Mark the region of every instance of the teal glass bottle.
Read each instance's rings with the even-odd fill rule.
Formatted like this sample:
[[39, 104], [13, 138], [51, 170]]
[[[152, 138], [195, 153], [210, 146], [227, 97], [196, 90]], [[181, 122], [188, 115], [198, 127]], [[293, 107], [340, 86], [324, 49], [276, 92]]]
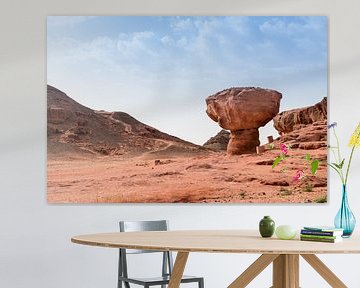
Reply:
[[262, 237], [270, 237], [274, 234], [275, 228], [275, 223], [271, 218], [270, 216], [264, 216], [264, 217], [259, 223], [259, 231]]
[[348, 203], [347, 190], [347, 189], [346, 185], [343, 185], [342, 190], [342, 197], [341, 206], [334, 220], [334, 224], [336, 228], [341, 228], [344, 230], [343, 233], [343, 238], [347, 238], [351, 236], [354, 230], [356, 224], [356, 220], [354, 215], [351, 210]]

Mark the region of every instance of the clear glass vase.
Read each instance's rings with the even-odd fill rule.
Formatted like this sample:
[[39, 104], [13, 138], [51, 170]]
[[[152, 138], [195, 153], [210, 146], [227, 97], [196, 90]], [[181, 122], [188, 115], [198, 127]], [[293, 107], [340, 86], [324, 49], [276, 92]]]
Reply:
[[351, 236], [353, 232], [355, 227], [356, 221], [355, 217], [350, 208], [348, 202], [347, 192], [347, 188], [346, 185], [343, 185], [342, 190], [342, 197], [341, 206], [334, 220], [334, 224], [336, 228], [340, 228], [344, 229], [343, 233], [343, 237], [349, 237]]

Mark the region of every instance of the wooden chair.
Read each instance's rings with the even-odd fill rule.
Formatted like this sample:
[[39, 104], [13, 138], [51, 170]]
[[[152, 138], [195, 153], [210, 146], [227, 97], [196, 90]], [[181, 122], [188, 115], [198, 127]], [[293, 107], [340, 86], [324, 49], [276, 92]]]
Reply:
[[[139, 285], [148, 288], [151, 286], [160, 286], [164, 288], [169, 282], [173, 266], [173, 261], [171, 252], [167, 251], [166, 252], [145, 250], [125, 249], [119, 249], [118, 282], [118, 288], [122, 288], [122, 284], [124, 283], [125, 288], [131, 288], [130, 283]], [[129, 277], [127, 266], [127, 254], [140, 254], [142, 253], [163, 253], [162, 268], [162, 273], [160, 277], [145, 278]], [[168, 220], [160, 220], [158, 221], [120, 221], [120, 232], [149, 231], [168, 231]], [[182, 277], [181, 283], [187, 283], [198, 282], [198, 288], [204, 288], [204, 281], [203, 277], [185, 276]]]

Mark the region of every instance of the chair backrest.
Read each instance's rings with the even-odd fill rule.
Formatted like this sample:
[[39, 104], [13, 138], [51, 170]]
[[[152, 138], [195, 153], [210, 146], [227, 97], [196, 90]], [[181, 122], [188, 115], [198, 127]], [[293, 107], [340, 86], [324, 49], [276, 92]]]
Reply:
[[[127, 259], [126, 255], [129, 254], [152, 253], [159, 253], [159, 252], [163, 253], [162, 270], [162, 275], [164, 276], [168, 275], [172, 273], [173, 262], [172, 255], [169, 251], [162, 252], [162, 251], [139, 250], [133, 249], [119, 249], [119, 275], [123, 276], [128, 277], [127, 268]], [[167, 231], [169, 227], [167, 220], [159, 220], [155, 221], [119, 221], [120, 228], [120, 232], [126, 232], [149, 231]]]
[[121, 221], [119, 222], [120, 226], [120, 231], [123, 232], [147, 231], [167, 231], [168, 229], [168, 221], [166, 220], [156, 220], [154, 221]]
[[[120, 232], [127, 232], [148, 231], [167, 231], [169, 226], [167, 220], [157, 220], [153, 221], [121, 221], [119, 222], [120, 228]], [[151, 253], [155, 253], [160, 251], [143, 250], [131, 249], [130, 249], [126, 249], [126, 254], [130, 254]]]

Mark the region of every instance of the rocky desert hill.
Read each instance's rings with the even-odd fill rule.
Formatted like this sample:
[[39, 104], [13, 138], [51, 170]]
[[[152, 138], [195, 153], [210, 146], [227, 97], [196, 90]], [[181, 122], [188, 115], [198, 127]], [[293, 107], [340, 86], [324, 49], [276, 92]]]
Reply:
[[205, 148], [183, 140], [160, 131], [137, 120], [128, 114], [123, 112], [110, 112], [93, 110], [82, 105], [75, 101], [63, 92], [56, 88], [49, 85], [47, 87], [47, 105], [48, 121], [47, 125], [48, 147], [48, 156], [105, 155], [116, 155], [131, 156], [142, 155], [157, 156], [186, 155], [196, 153], [207, 153]]
[[298, 148], [306, 150], [310, 150], [327, 147], [327, 99], [325, 96], [321, 101], [312, 106], [304, 107], [281, 112], [273, 119], [275, 128], [281, 136], [280, 141], [289, 145], [293, 148]]
[[229, 132], [226, 130], [222, 129], [219, 133], [212, 137], [203, 144], [203, 146], [210, 149], [214, 151], [226, 151], [230, 137], [230, 132]]

